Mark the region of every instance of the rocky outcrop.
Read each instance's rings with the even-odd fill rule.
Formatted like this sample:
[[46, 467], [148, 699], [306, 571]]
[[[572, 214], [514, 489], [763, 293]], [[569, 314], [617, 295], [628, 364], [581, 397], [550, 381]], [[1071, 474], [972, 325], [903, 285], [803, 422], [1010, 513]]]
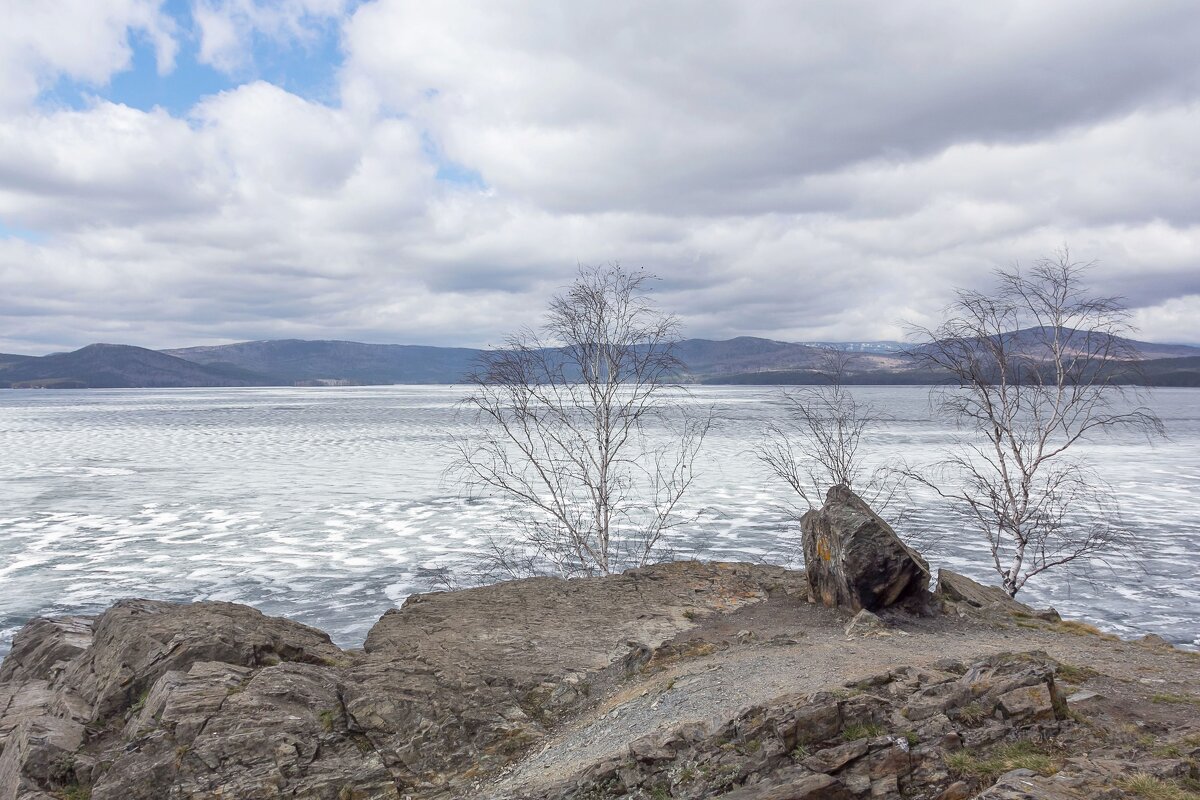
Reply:
[[91, 618], [81, 617], [36, 618], [24, 626], [14, 639], [11, 651], [0, 664], [0, 682], [7, 683], [15, 681], [35, 679], [48, 680], [55, 677], [91, 645], [93, 637]]
[[938, 570], [938, 580], [935, 594], [945, 601], [964, 604], [978, 609], [999, 610], [1010, 613], [1035, 614], [1034, 609], [1013, 599], [1001, 587], [983, 585], [958, 573], [943, 568]]
[[364, 646], [368, 658], [347, 672], [346, 709], [358, 728], [389, 760], [389, 766], [405, 785], [433, 789], [454, 785], [467, 762], [479, 772], [499, 768], [544, 737], [546, 730], [585, 701], [590, 685], [602, 671], [636, 669], [655, 647], [704, 616], [764, 601], [770, 590], [801, 592], [802, 576], [784, 569], [682, 562], [626, 572], [613, 577], [570, 580], [539, 578], [450, 593], [412, 596], [401, 609], [384, 615], [369, 634]]
[[157, 800], [169, 789], [178, 797], [254, 797], [287, 796], [317, 798], [344, 797], [399, 800], [396, 784], [379, 754], [361, 736], [349, 731], [340, 695], [343, 687], [335, 668], [290, 662], [254, 670], [217, 662], [197, 662], [185, 672], [168, 671], [159, 678], [141, 708], [132, 714], [122, 731], [120, 751], [107, 750], [92, 768], [93, 800]]
[[45, 798], [42, 789], [74, 784], [73, 756], [83, 743], [85, 728], [72, 720], [59, 718], [48, 714], [39, 714], [26, 718], [14, 727], [4, 741], [4, 748], [0, 755], [0, 800], [28, 800]]
[[[342, 651], [317, 630], [233, 604], [125, 601], [94, 619], [35, 620], [21, 632], [0, 674], [0, 800], [215, 800], [219, 798], [323, 800], [592, 800], [864, 798], [940, 800], [1107, 797], [1137, 770], [1179, 783], [1197, 778], [1188, 758], [1200, 756], [1200, 730], [1193, 730], [1189, 688], [1197, 666], [1176, 650], [1128, 644], [1128, 652], [1150, 664], [1169, 662], [1170, 695], [1159, 678], [1150, 690], [1182, 710], [1158, 709], [1157, 727], [1079, 721], [1064, 699], [1064, 675], [1080, 682], [1093, 671], [1059, 664], [1044, 652], [999, 653], [956, 660], [921, 655], [1022, 631], [1008, 613], [989, 618], [921, 617], [890, 610], [882, 621], [863, 611], [846, 634], [849, 613], [809, 603], [805, 575], [767, 566], [675, 563], [604, 578], [565, 581], [536, 579], [459, 592], [418, 595], [377, 622], [362, 651]], [[1094, 713], [1104, 695], [1071, 689], [1086, 713]], [[1171, 730], [1169, 746], [1143, 744], [1148, 731]], [[1140, 712], [1152, 704], [1145, 693], [1126, 703]], [[1121, 693], [1125, 682], [1092, 688]]]
[[882, 635], [887, 635], [887, 626], [878, 616], [867, 610], [863, 609], [854, 616], [846, 628], [846, 637], [866, 637]]
[[17, 788], [0, 799], [33, 797], [77, 784], [89, 788], [93, 800], [148, 800], [166, 797], [226, 797], [397, 798], [407, 795], [461, 797], [459, 786], [509, 762], [543, 736], [547, 728], [587, 699], [591, 680], [639, 668], [658, 646], [699, 619], [765, 600], [771, 591], [802, 593], [804, 576], [781, 568], [687, 562], [661, 565], [603, 579], [537, 579], [447, 594], [417, 595], [376, 623], [362, 653], [342, 652], [323, 632], [226, 602], [179, 605], [142, 600], [122, 601], [96, 619], [36, 619], [17, 636], [0, 684], [0, 784]]
[[[183, 771], [183, 755], [192, 745], [187, 737], [177, 738], [161, 724], [164, 715], [170, 721], [177, 689], [184, 703], [199, 690], [185, 678], [208, 665], [227, 670], [240, 668], [246, 677], [254, 670], [290, 661], [316, 665], [333, 664], [342, 654], [323, 632], [286, 620], [267, 617], [252, 608], [226, 603], [199, 603], [185, 606], [151, 601], [121, 601], [95, 619], [74, 617], [34, 620], [17, 635], [0, 671], [0, 800], [42, 796], [38, 793], [79, 785], [92, 788], [92, 797], [159, 798]], [[210, 710], [224, 708], [233, 686], [211, 687], [200, 705]], [[241, 714], [239, 725], [245, 731], [253, 730], [261, 714]], [[156, 716], [148, 720], [142, 712], [152, 693], [156, 699]], [[213, 770], [205, 766], [205, 783]], [[200, 728], [212, 721], [204, 715]]]
[[801, 519], [805, 560], [808, 580], [813, 596], [827, 606], [840, 606], [855, 611], [863, 609], [876, 611], [902, 601], [921, 597], [927, 593], [930, 576], [928, 566], [921, 556], [903, 543], [888, 524], [870, 509], [866, 503], [845, 485], [829, 488], [823, 508], [808, 511]]
[[1162, 798], [1166, 800], [1190, 800], [1196, 794], [1180, 789], [1182, 783], [1195, 785], [1195, 763], [1191, 759], [1167, 758], [1145, 758], [1136, 760], [1105, 758], [1076, 757], [1066, 759], [1061, 769], [1051, 775], [1043, 775], [1029, 769], [1016, 769], [1001, 775], [995, 784], [976, 796], [976, 800], [1116, 800], [1123, 798]]
[[556, 786], [509, 797], [530, 800], [582, 800], [596, 797], [749, 798], [871, 798], [933, 797], [954, 782], [948, 758], [972, 743], [977, 746], [1017, 737], [1027, 741], [1042, 740], [1068, 718], [1067, 708], [1054, 677], [1056, 664], [1043, 653], [1000, 654], [968, 665], [948, 660], [935, 669], [899, 668], [833, 692], [781, 697], [767, 705], [751, 707], [709, 736], [690, 725], [630, 743], [626, 756], [601, 763]]
[[156, 601], [130, 600], [119, 602], [94, 621], [92, 644], [67, 666], [55, 683], [76, 692], [88, 707], [88, 723], [106, 720], [130, 707], [161, 675], [172, 670], [185, 670], [198, 661], [213, 661], [247, 667], [262, 667], [290, 660], [319, 665], [334, 661], [342, 654], [325, 633], [287, 620], [267, 617], [252, 608], [229, 603], [210, 602], [184, 606]]

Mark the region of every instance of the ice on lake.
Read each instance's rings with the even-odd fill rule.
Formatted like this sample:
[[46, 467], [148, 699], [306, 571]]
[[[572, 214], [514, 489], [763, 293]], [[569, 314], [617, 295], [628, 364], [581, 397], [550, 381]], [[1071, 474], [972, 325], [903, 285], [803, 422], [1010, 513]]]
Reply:
[[[357, 645], [378, 616], [413, 592], [428, 590], [427, 570], [466, 558], [505, 523], [502, 502], [467, 498], [442, 473], [450, 458], [460, 388], [412, 387], [70, 391], [0, 391], [0, 655], [21, 623], [34, 615], [96, 612], [120, 597], [239, 601], [326, 629], [341, 645]], [[1168, 426], [1171, 439], [1153, 444], [1130, 438], [1090, 446], [1089, 452], [1115, 489], [1126, 519], [1146, 545], [1138, 564], [1121, 558], [1092, 570], [1089, 580], [1051, 573], [1030, 582], [1020, 599], [1078, 617], [1125, 636], [1153, 632], [1182, 644], [1200, 646], [1200, 391], [1164, 388], [1153, 394], [1153, 404]], [[765, 477], [749, 450], [755, 436], [780, 409], [775, 387], [701, 387], [694, 401], [715, 407], [721, 423], [706, 443], [689, 509], [699, 514], [698, 522], [672, 535], [677, 555], [730, 560], [774, 560], [794, 550], [798, 531], [778, 506], [785, 495]], [[917, 387], [862, 387], [854, 390], [889, 413], [892, 419], [866, 443], [873, 459], [933, 460], [949, 435], [943, 424], [930, 421], [927, 390]], [[927, 553], [933, 569], [943, 565], [992, 582], [985, 548], [931, 497], [919, 496], [903, 534], [937, 534], [938, 546]]]

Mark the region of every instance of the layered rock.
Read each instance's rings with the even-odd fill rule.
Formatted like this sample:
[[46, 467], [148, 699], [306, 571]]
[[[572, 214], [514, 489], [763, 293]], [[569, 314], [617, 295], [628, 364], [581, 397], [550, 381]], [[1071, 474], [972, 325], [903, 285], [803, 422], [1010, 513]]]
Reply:
[[[1166, 694], [1161, 680], [1126, 704], [1154, 707], [1170, 747], [1143, 744], [1148, 727], [1109, 723], [1079, 724], [1064, 700], [1061, 675], [1098, 674], [1058, 665], [1042, 651], [913, 663], [917, 649], [989, 644], [1019, 629], [1010, 616], [926, 618], [890, 611], [885, 625], [865, 611], [845, 636], [849, 614], [804, 602], [809, 589], [803, 574], [766, 566], [676, 563], [605, 578], [565, 581], [534, 579], [461, 592], [418, 595], [376, 623], [362, 651], [342, 651], [318, 631], [234, 604], [123, 602], [95, 619], [36, 620], [22, 631], [0, 675], [0, 800], [214, 800], [218, 798], [328, 800], [591, 800], [863, 798], [949, 800], [971, 797], [1118, 797], [1115, 787], [1138, 770], [1181, 784], [1199, 777], [1188, 760], [1200, 755], [1189, 695]], [[1197, 665], [1175, 650], [1128, 645], [1125, 650], [1180, 682], [1172, 691], [1187, 692]], [[1002, 753], [1019, 745], [1034, 753], [1033, 771], [1013, 769]], [[1149, 691], [1182, 705], [1174, 717], [1149, 700]], [[1081, 690], [1079, 709], [1093, 714], [1102, 696]], [[1123, 682], [1092, 689], [1127, 691]]]
[[21, 631], [3, 668], [0, 697], [0, 800], [26, 800], [78, 784], [90, 789], [93, 800], [157, 800], [164, 797], [301, 797], [355, 800], [409, 796], [462, 797], [460, 786], [508, 763], [544, 735], [546, 728], [587, 698], [589, 682], [607, 671], [621, 672], [697, 619], [765, 600], [771, 590], [801, 592], [802, 576], [781, 568], [689, 563], [666, 564], [604, 579], [538, 579], [449, 594], [416, 595], [373, 627], [363, 653], [342, 652], [321, 631], [226, 602], [182, 605], [140, 600], [122, 601], [96, 619], [38, 619]]
[[943, 568], [938, 570], [938, 580], [936, 594], [942, 599], [956, 603], [964, 603], [977, 609], [996, 609], [1012, 613], [1035, 614], [1034, 609], [1013, 599], [1000, 587], [983, 585], [958, 573]]
[[93, 767], [93, 800], [157, 800], [170, 792], [177, 797], [294, 797], [399, 800], [397, 786], [381, 757], [364, 738], [349, 731], [341, 696], [343, 687], [334, 668], [289, 662], [252, 671], [220, 662], [196, 662], [186, 672], [169, 671], [160, 676], [143, 705], [126, 724], [121, 741], [127, 744], [108, 765], [112, 750]]
[[996, 655], [967, 665], [949, 660], [936, 669], [897, 668], [838, 691], [780, 697], [769, 704], [749, 708], [710, 735], [690, 725], [632, 742], [625, 755], [594, 766], [555, 786], [504, 796], [524, 800], [580, 800], [597, 797], [668, 797], [688, 800], [715, 797], [743, 800], [822, 800], [837, 798], [934, 796], [952, 783], [947, 756], [971, 744], [978, 746], [1016, 737], [1039, 742], [1068, 718], [1068, 709], [1054, 678], [1056, 665], [1044, 652]]
[[857, 495], [845, 485], [830, 487], [823, 508], [808, 511], [801, 520], [807, 576], [812, 595], [827, 606], [840, 606], [854, 611], [863, 610], [877, 611], [902, 601], [921, 597], [927, 593], [930, 576], [928, 566], [921, 556], [902, 542], [888, 523], [881, 518]]

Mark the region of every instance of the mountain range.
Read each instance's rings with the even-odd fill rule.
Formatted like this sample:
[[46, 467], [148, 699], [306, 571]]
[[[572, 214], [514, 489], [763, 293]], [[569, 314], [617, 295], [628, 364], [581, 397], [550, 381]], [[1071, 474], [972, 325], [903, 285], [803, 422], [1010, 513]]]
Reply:
[[[182, 348], [159, 351], [119, 344], [92, 344], [75, 351], [41, 356], [0, 354], [0, 388], [94, 388], [428, 384], [460, 383], [485, 351], [466, 348], [287, 339]], [[795, 384], [821, 381], [819, 369], [827, 347], [847, 353], [848, 367], [847, 382], [859, 384], [923, 384], [941, 382], [945, 377], [916, 369], [905, 353], [905, 345], [897, 342], [792, 343], [752, 337], [725, 340], [688, 339], [680, 342], [677, 353], [687, 366], [684, 381], [714, 384]], [[1131, 342], [1141, 353], [1140, 369], [1151, 385], [1200, 386], [1200, 347]]]

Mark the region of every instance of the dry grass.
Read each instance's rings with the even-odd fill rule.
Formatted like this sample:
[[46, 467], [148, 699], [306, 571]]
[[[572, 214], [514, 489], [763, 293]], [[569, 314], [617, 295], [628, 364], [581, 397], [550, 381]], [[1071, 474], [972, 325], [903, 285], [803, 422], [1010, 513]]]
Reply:
[[1059, 663], [1057, 670], [1057, 675], [1063, 680], [1070, 683], [1078, 685], [1083, 683], [1090, 679], [1099, 675], [1097, 671], [1089, 667], [1083, 667], [1065, 663]]
[[963, 723], [973, 726], [978, 724], [989, 716], [989, 712], [982, 707], [978, 702], [972, 702], [957, 710], [954, 716]]
[[985, 755], [966, 750], [962, 750], [949, 754], [945, 760], [950, 772], [960, 776], [977, 778], [984, 783], [992, 783], [1001, 775], [1014, 769], [1027, 769], [1042, 775], [1051, 775], [1057, 772], [1061, 764], [1060, 760], [1053, 754], [1039, 749], [1032, 741], [1021, 740], [998, 746]]
[[1173, 781], [1169, 781], [1149, 774], [1140, 773], [1118, 781], [1118, 785], [1124, 790], [1147, 800], [1200, 800], [1200, 793], [1188, 789]]
[[1152, 696], [1152, 702], [1159, 704], [1169, 704], [1192, 705], [1200, 706], [1200, 697], [1189, 695], [1173, 693], [1158, 693]]
[[846, 726], [842, 733], [842, 738], [846, 741], [852, 741], [867, 738], [872, 738], [883, 735], [886, 731], [881, 725], [874, 723], [868, 723], [866, 724], [854, 724]]
[[1059, 622], [1050, 624], [1049, 628], [1059, 632], [1082, 636], [1096, 636], [1100, 638], [1112, 641], [1118, 641], [1120, 638], [1111, 634], [1106, 634], [1096, 627], [1087, 623], [1075, 620], [1063, 620]]

